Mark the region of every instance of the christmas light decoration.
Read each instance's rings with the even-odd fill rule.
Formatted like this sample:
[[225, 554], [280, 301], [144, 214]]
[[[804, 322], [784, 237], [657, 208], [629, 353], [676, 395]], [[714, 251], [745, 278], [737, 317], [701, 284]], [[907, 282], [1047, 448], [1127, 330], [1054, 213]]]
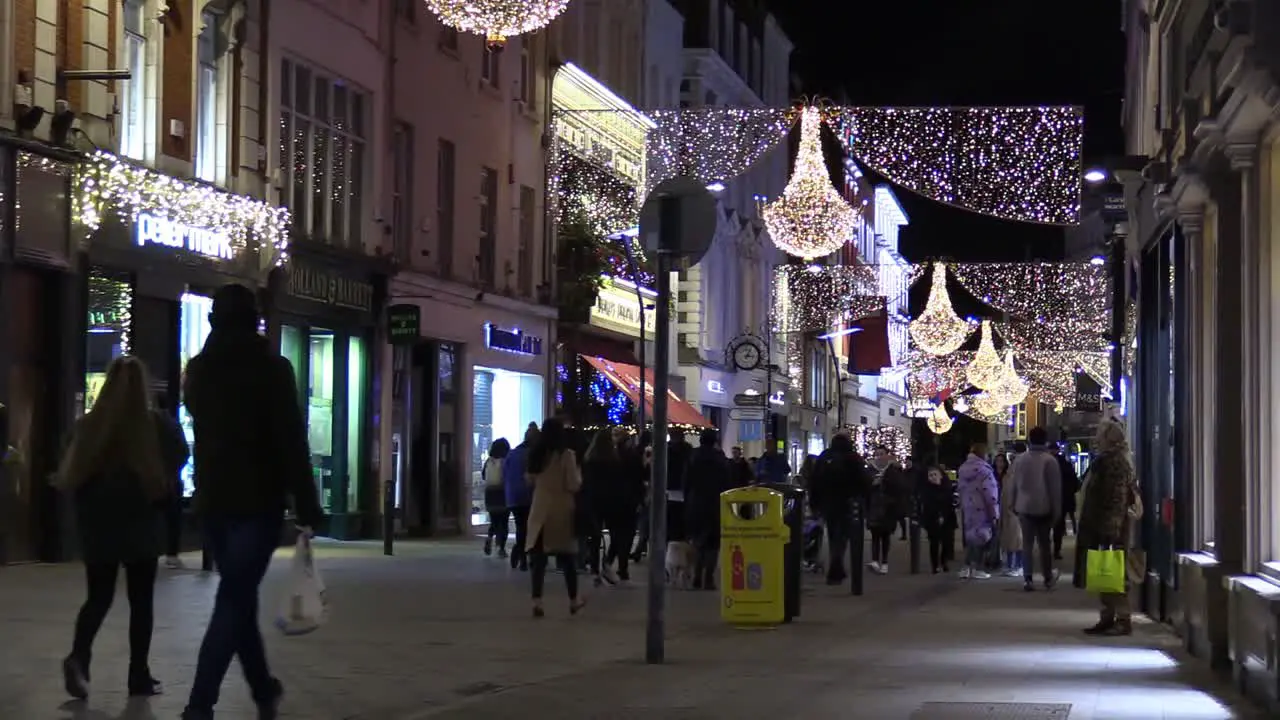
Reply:
[[726, 182], [741, 175], [771, 150], [779, 146], [798, 116], [795, 109], [704, 107], [694, 108], [650, 111], [645, 114], [656, 125], [646, 137], [646, 192], [668, 178], [688, 176], [707, 184]]
[[981, 337], [979, 347], [973, 359], [966, 368], [966, 378], [969, 384], [984, 390], [990, 390], [1000, 385], [1005, 375], [1005, 367], [995, 349], [993, 341], [993, 332], [990, 321], [984, 320], [981, 326]]
[[949, 431], [953, 425], [953, 420], [947, 412], [944, 404], [939, 403], [935, 408], [934, 411], [926, 421], [927, 426], [934, 434], [941, 435]]
[[639, 225], [639, 205], [636, 185], [609, 166], [584, 158], [563, 145], [554, 155], [551, 175], [552, 191], [550, 195], [555, 205], [554, 210], [558, 223], [578, 212], [586, 218], [592, 229], [600, 237], [607, 237], [623, 233]]
[[878, 293], [879, 281], [875, 266], [859, 264], [830, 266], [786, 264], [774, 267], [770, 323], [775, 333], [827, 332], [842, 324], [867, 316], [881, 309], [883, 302]]
[[1005, 407], [1019, 404], [1028, 396], [1029, 386], [1017, 373], [1014, 361], [1014, 351], [1010, 348], [1006, 354], [1002, 369], [1001, 376], [995, 387], [990, 388], [988, 392]]
[[261, 200], [191, 183], [131, 164], [100, 150], [79, 167], [76, 193], [72, 200], [73, 219], [91, 235], [100, 227], [107, 212], [115, 212], [123, 222], [134, 224], [140, 212], [226, 237], [233, 252], [238, 256], [246, 250], [256, 251], [260, 270], [283, 264], [287, 257], [290, 215], [286, 208], [274, 207]]
[[902, 108], [836, 108], [831, 115], [850, 154], [862, 164], [900, 186], [937, 201], [998, 218], [1042, 224], [1069, 225], [1078, 222], [1082, 173], [1083, 111], [1074, 107]]
[[484, 36], [490, 47], [497, 49], [503, 47], [508, 37], [536, 31], [548, 25], [568, 8], [569, 0], [425, 0], [427, 8], [437, 16], [442, 23], [462, 32]]
[[946, 265], [935, 262], [933, 270], [933, 281], [925, 311], [908, 325], [911, 337], [917, 347], [933, 355], [943, 356], [953, 352], [961, 346], [973, 330], [973, 325], [955, 314], [946, 285]]
[[819, 109], [810, 107], [803, 110], [801, 118], [801, 139], [793, 173], [781, 197], [764, 207], [763, 220], [775, 245], [787, 253], [807, 260], [832, 254], [852, 238], [860, 214], [832, 186], [820, 142], [822, 118]]
[[1092, 322], [1109, 317], [1112, 296], [1110, 275], [1106, 267], [1085, 263], [958, 263], [950, 266], [953, 275], [966, 291], [993, 308], [1019, 319], [1043, 322], [1079, 318]]
[[992, 394], [988, 392], [981, 392], [976, 395], [972, 396], [970, 400], [970, 405], [971, 409], [985, 416], [995, 416], [1005, 410], [1008, 406]]
[[984, 414], [977, 409], [966, 405], [966, 410], [956, 410], [973, 419], [989, 424], [1008, 425], [1012, 424], [1013, 415], [1009, 406], [1001, 406], [997, 412], [993, 414]]
[[891, 454], [901, 462], [912, 456], [912, 446], [909, 432], [894, 426], [871, 427], [867, 424], [845, 425], [844, 431], [848, 433], [853, 443], [855, 451], [865, 458], [871, 457], [876, 447], [881, 446], [888, 448]]

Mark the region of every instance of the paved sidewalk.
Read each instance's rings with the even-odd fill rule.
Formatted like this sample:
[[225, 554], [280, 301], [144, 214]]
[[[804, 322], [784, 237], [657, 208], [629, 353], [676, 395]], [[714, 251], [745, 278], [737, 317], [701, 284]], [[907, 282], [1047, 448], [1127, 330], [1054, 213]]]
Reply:
[[[1070, 588], [1024, 596], [1014, 580], [966, 583], [947, 577], [905, 575], [905, 561], [888, 577], [868, 576], [865, 597], [850, 598], [847, 587], [831, 589], [808, 577], [803, 617], [794, 625], [770, 631], [734, 631], [717, 622], [717, 596], [703, 593], [670, 593], [668, 666], [643, 666], [644, 587], [595, 591], [585, 614], [569, 619], [559, 575], [548, 577], [548, 618], [537, 623], [528, 617], [527, 577], [480, 555], [477, 542], [399, 544], [396, 558], [383, 558], [376, 542], [322, 546], [319, 558], [333, 601], [332, 623], [312, 635], [289, 639], [267, 630], [269, 652], [288, 691], [283, 717], [316, 720], [421, 720], [425, 718], [751, 718], [832, 717], [909, 718], [925, 700], [1072, 702], [1071, 720], [1238, 717], [1198, 688], [1213, 687], [1211, 679], [1181, 668], [1174, 640], [1150, 625], [1128, 640], [1085, 640], [1076, 629], [1090, 622], [1089, 597]], [[66, 704], [57, 670], [83, 590], [78, 566], [0, 567], [0, 718], [7, 720], [176, 718], [189, 688], [195, 656], [216, 581], [195, 571], [163, 572], [157, 591], [157, 625], [152, 667], [169, 692], [130, 707], [123, 696], [126, 616], [123, 592], [98, 641], [91, 704]], [[219, 720], [255, 717], [236, 669], [226, 685]], [[266, 585], [263, 619], [269, 623], [289, 552], [283, 551]], [[893, 549], [905, 559], [905, 542]]]

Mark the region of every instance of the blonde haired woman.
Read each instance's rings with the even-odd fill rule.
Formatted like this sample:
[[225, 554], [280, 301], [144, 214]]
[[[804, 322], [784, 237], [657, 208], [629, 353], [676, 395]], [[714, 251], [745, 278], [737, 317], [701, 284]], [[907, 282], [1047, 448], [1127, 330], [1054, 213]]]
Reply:
[[110, 363], [104, 384], [92, 410], [77, 422], [54, 484], [73, 496], [82, 556], [86, 569], [87, 597], [77, 617], [72, 652], [63, 662], [65, 688], [71, 696], [83, 700], [89, 693], [89, 672], [92, 644], [114, 600], [119, 568], [124, 566], [130, 610], [128, 691], [133, 696], [157, 695], [160, 687], [150, 674], [148, 659], [153, 627], [153, 595], [160, 552], [159, 531], [163, 509], [173, 487], [164, 470], [161, 445], [162, 430], [151, 406], [148, 372], [141, 360], [124, 355]]
[[[1113, 548], [1131, 551], [1134, 521], [1141, 515], [1141, 503], [1125, 426], [1117, 421], [1110, 420], [1101, 422], [1093, 443], [1094, 456], [1089, 467], [1089, 479], [1084, 491], [1078, 538], [1079, 546], [1089, 549]], [[1099, 623], [1085, 630], [1086, 634], [1105, 635], [1128, 635], [1132, 633], [1130, 604], [1127, 592], [1100, 594], [1101, 607]]]

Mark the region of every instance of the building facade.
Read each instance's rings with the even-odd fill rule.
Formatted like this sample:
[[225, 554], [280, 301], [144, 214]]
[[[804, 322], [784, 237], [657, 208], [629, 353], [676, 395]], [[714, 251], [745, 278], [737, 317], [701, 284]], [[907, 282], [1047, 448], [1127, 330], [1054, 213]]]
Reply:
[[[260, 80], [268, 27], [264, 2], [208, 3], [135, 0], [94, 5], [19, 0], [12, 4], [5, 66], [11, 70], [0, 83], [0, 123], [8, 133], [0, 140], [7, 222], [0, 271], [0, 337], [0, 400], [7, 416], [8, 461], [0, 494], [8, 518], [3, 553], [8, 561], [63, 559], [75, 553], [64, 503], [42, 480], [55, 470], [71, 422], [92, 406], [109, 361], [126, 352], [144, 359], [152, 372], [155, 395], [180, 418], [190, 440], [191, 422], [181, 404], [181, 378], [186, 361], [203, 347], [211, 292], [233, 281], [258, 289], [263, 306], [272, 315], [271, 277], [288, 256], [290, 214], [267, 196], [269, 169], [264, 162], [268, 126], [262, 118], [266, 89]], [[63, 71], [109, 76], [112, 70], [128, 71], [126, 79], [86, 79]], [[190, 465], [182, 473], [184, 496], [193, 490]]]
[[[741, 446], [746, 457], [761, 455], [767, 442], [792, 445], [788, 424], [805, 425], [803, 404], [789, 396], [790, 376], [767, 368], [738, 372], [726, 356], [726, 347], [746, 333], [762, 338], [770, 349], [767, 365], [786, 367], [786, 338], [773, 334], [769, 317], [774, 267], [785, 258], [769, 240], [758, 210], [765, 199], [780, 195], [788, 179], [787, 143], [781, 143], [739, 177], [725, 179], [715, 190], [721, 212], [712, 245], [701, 261], [678, 275], [675, 350], [689, 400], [720, 433], [724, 446]], [[761, 3], [720, 0], [682, 0], [674, 4], [684, 15], [683, 69], [679, 95], [680, 107], [788, 107], [791, 103], [789, 80], [793, 45]], [[767, 396], [764, 407], [738, 407], [736, 399], [744, 395]], [[809, 427], [819, 414], [811, 407]]]
[[1129, 41], [1125, 123], [1130, 155], [1147, 157], [1146, 169], [1125, 179], [1129, 214], [1128, 255], [1137, 268], [1137, 319], [1134, 404], [1131, 420], [1146, 509], [1142, 528], [1150, 562], [1144, 596], [1147, 613], [1176, 624], [1190, 649], [1216, 667], [1232, 670], [1240, 684], [1275, 709], [1280, 679], [1273, 646], [1277, 632], [1274, 602], [1280, 590], [1280, 505], [1275, 483], [1275, 365], [1271, 355], [1278, 329], [1273, 318], [1276, 242], [1280, 237], [1278, 114], [1280, 107], [1280, 9], [1267, 2], [1127, 2], [1126, 25]]

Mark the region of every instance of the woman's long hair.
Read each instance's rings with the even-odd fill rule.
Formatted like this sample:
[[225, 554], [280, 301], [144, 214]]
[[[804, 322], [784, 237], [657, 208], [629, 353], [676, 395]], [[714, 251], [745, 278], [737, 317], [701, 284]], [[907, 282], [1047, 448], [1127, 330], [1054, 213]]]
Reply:
[[1095, 455], [1100, 455], [1104, 453], [1117, 453], [1127, 458], [1131, 457], [1128, 435], [1124, 423], [1112, 420], [1106, 420], [1099, 424], [1092, 446]]
[[1003, 478], [1008, 471], [1010, 466], [1007, 457], [1002, 453], [997, 453], [993, 460], [993, 468], [996, 474], [997, 478]]
[[171, 493], [170, 483], [166, 477], [160, 453], [157, 425], [151, 402], [149, 374], [142, 360], [131, 356], [120, 356], [109, 365], [104, 384], [93, 407], [75, 426], [70, 445], [65, 454], [56, 479], [57, 486], [65, 490], [76, 490], [96, 475], [106, 472], [126, 472], [134, 477], [149, 498], [159, 499]]
[[608, 463], [617, 462], [619, 458], [617, 447], [614, 440], [614, 431], [610, 429], [602, 429], [595, 434], [584, 456], [584, 461], [594, 463]]
[[543, 472], [550, 464], [551, 459], [568, 448], [568, 435], [562, 422], [555, 418], [549, 418], [544, 421], [536, 443], [530, 453], [526, 469], [529, 474], [535, 474]]

